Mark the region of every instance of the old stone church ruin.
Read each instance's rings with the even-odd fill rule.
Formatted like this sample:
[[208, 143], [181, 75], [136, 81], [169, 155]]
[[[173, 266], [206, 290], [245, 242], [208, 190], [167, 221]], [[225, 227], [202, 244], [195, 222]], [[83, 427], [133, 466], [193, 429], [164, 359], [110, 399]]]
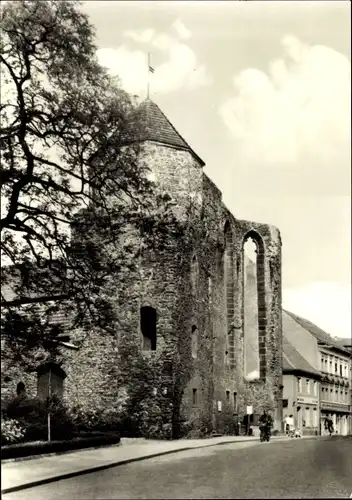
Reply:
[[[151, 170], [156, 183], [177, 201], [177, 216], [186, 222], [189, 230], [186, 240], [174, 241], [158, 254], [145, 254], [140, 262], [140, 279], [130, 285], [131, 296], [127, 307], [121, 314], [118, 331], [115, 336], [103, 336], [91, 331], [80, 344], [80, 332], [71, 332], [71, 344], [63, 347], [60, 368], [53, 361], [40, 367], [33, 373], [22, 373], [14, 367], [3, 366], [2, 389], [6, 391], [15, 390], [17, 382], [23, 381], [30, 394], [43, 393], [47, 370], [51, 370], [52, 391], [62, 395], [68, 405], [80, 407], [82, 412], [99, 411], [109, 414], [123, 413], [145, 423], [141, 434], [165, 437], [228, 432], [236, 413], [242, 418], [249, 404], [257, 414], [265, 407], [272, 410], [276, 428], [281, 429], [282, 410], [281, 243], [279, 231], [271, 225], [236, 219], [223, 204], [221, 192], [203, 171], [204, 163], [180, 135], [155, 103], [148, 99], [144, 104], [148, 129], [144, 141], [144, 158]], [[249, 241], [255, 249], [252, 256], [247, 259], [244, 249]]]

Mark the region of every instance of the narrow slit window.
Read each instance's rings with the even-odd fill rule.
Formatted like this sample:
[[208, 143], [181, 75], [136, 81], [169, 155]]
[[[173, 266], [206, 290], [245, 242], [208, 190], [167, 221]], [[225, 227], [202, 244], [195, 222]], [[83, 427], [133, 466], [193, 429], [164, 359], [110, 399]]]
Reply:
[[143, 351], [155, 351], [157, 342], [157, 332], [156, 328], [157, 318], [156, 310], [151, 307], [147, 306], [141, 308], [140, 323], [141, 330], [143, 339]]
[[197, 405], [197, 389], [193, 389], [192, 396], [192, 403], [193, 405]]
[[191, 346], [191, 348], [192, 358], [196, 359], [197, 358], [198, 344], [198, 331], [196, 326], [194, 324], [192, 327]]

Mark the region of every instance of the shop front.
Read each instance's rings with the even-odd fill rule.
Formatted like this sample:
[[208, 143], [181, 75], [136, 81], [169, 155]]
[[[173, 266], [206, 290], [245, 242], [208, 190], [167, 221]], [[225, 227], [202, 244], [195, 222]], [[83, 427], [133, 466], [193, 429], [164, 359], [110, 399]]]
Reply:
[[319, 409], [318, 398], [298, 397], [297, 399], [296, 414], [296, 418], [297, 426], [301, 431], [303, 435], [319, 435]]
[[333, 423], [334, 433], [341, 435], [346, 435], [349, 433], [349, 429], [350, 409], [349, 405], [340, 403], [322, 403], [321, 414], [321, 435], [328, 435], [329, 433], [326, 427], [326, 421], [330, 417]]

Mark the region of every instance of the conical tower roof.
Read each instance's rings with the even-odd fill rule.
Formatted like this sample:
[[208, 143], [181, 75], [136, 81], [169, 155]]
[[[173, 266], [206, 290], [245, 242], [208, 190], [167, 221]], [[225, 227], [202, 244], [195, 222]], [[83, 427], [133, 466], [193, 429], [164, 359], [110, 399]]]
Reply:
[[152, 141], [190, 152], [195, 159], [203, 166], [205, 165], [204, 161], [198, 156], [178, 132], [158, 106], [158, 105], [148, 98], [140, 104], [140, 110], [146, 125], [142, 140], [147, 140]]

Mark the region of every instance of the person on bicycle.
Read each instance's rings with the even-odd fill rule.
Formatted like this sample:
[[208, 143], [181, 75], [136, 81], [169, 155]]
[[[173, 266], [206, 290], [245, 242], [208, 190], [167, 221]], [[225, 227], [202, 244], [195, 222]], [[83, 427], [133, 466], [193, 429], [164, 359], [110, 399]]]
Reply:
[[260, 418], [259, 421], [260, 427], [262, 430], [267, 432], [270, 433], [270, 431], [272, 424], [272, 418], [270, 414], [264, 409], [263, 413]]

